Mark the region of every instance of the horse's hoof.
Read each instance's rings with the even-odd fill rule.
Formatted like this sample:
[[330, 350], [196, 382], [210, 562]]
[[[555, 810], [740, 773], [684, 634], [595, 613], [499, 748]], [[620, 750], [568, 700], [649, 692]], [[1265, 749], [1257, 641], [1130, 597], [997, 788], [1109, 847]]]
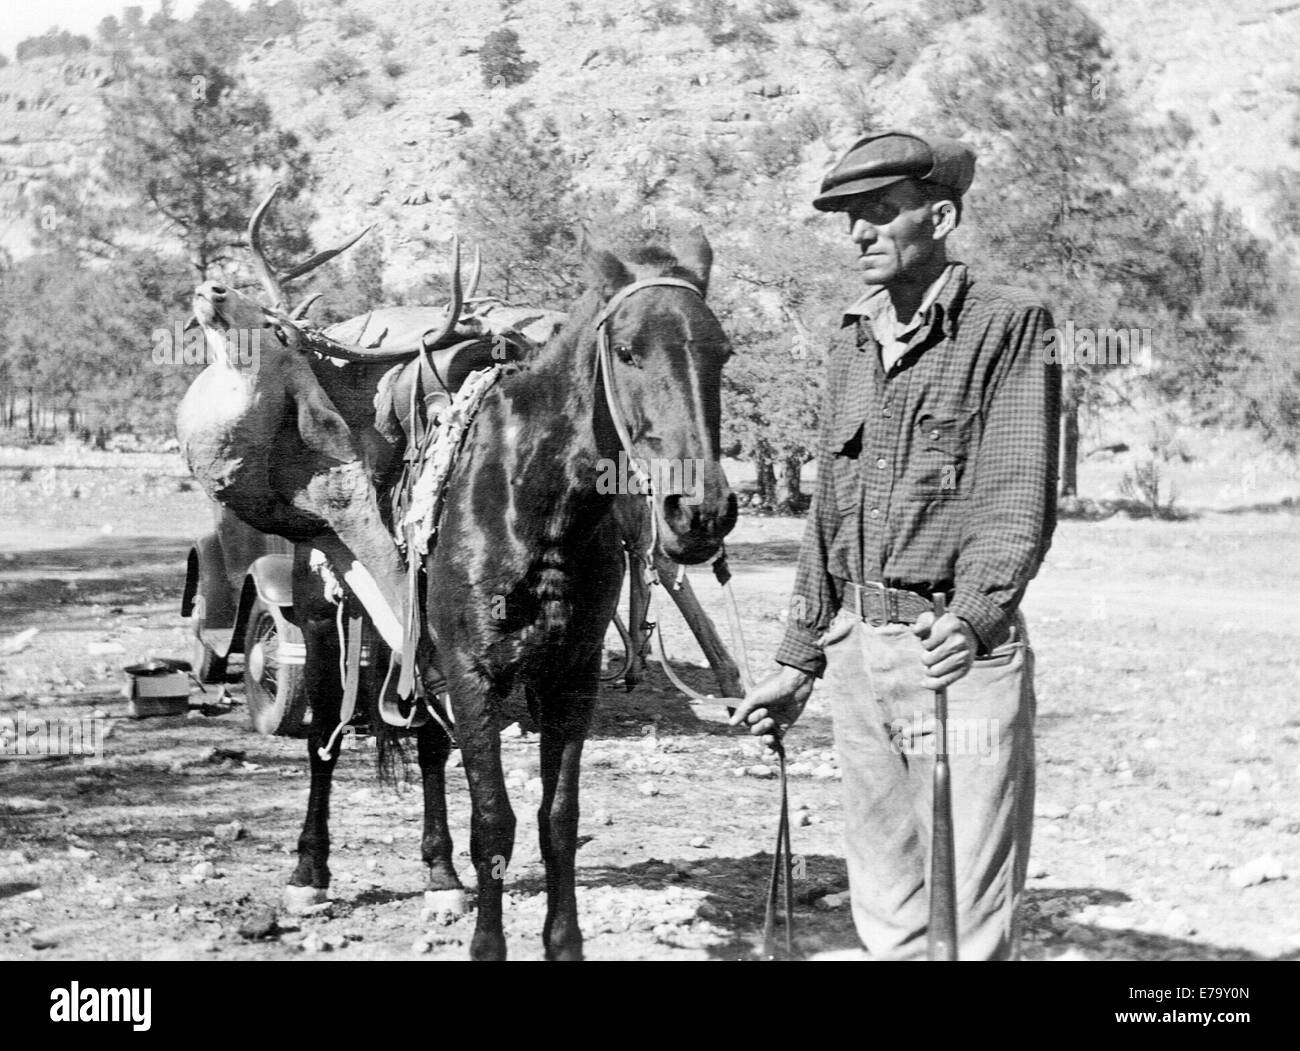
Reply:
[[321, 911], [329, 904], [326, 889], [289, 885], [284, 888], [283, 897], [283, 905], [286, 912], [291, 915], [308, 915]]
[[444, 890], [426, 890], [424, 894], [424, 908], [422, 916], [426, 922], [437, 922], [448, 924], [465, 915], [469, 911], [468, 896], [463, 887]]

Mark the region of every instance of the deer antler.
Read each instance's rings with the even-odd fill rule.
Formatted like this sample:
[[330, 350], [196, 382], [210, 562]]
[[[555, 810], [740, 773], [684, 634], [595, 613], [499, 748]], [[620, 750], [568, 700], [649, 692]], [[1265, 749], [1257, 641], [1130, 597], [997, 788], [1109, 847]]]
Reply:
[[480, 249], [476, 245], [474, 253], [474, 257], [468, 287], [465, 291], [464, 298], [467, 301], [473, 299], [476, 295], [482, 272], [482, 262]]
[[285, 284], [312, 271], [348, 249], [369, 232], [374, 226], [369, 226], [340, 246], [320, 252], [280, 273], [276, 272], [267, 259], [261, 240], [261, 227], [266, 212], [281, 188], [277, 182], [254, 212], [249, 224], [248, 235], [258, 277], [277, 310], [288, 311], [288, 298], [284, 290]]
[[305, 319], [310, 308], [315, 302], [323, 297], [323, 293], [313, 293], [292, 309], [290, 319], [295, 321]]
[[[446, 322], [436, 336], [431, 338], [432, 328], [424, 334], [421, 341], [426, 350], [436, 349], [454, 331], [455, 325], [459, 322], [464, 299], [461, 281], [459, 238], [454, 236], [452, 240], [452, 261], [451, 265], [452, 285], [452, 300], [448, 307]], [[476, 286], [478, 278], [477, 268], [471, 282]]]

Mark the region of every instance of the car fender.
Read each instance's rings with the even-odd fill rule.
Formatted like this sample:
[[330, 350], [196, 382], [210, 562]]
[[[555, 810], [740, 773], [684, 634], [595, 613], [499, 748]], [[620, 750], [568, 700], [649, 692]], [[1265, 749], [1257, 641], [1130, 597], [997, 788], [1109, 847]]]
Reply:
[[197, 539], [187, 556], [186, 581], [181, 603], [181, 615], [185, 617], [193, 616], [198, 599], [202, 599], [202, 612], [206, 628], [222, 629], [234, 624], [238, 610], [232, 599], [224, 565], [224, 555], [219, 537], [213, 532]]
[[249, 566], [240, 598], [238, 622], [230, 646], [242, 651], [249, 614], [258, 598], [266, 606], [275, 622], [280, 639], [280, 663], [305, 664], [305, 646], [293, 618], [292, 597], [293, 556], [273, 553], [259, 557]]
[[213, 625], [206, 618], [202, 637], [218, 655], [225, 657], [243, 652], [244, 638], [250, 611], [259, 598], [266, 604], [283, 636], [286, 623], [291, 623], [292, 603], [292, 555], [269, 554], [257, 558], [247, 569], [236, 606], [232, 607], [224, 623]]
[[274, 609], [280, 607], [293, 607], [293, 556], [286, 554], [271, 553], [259, 557], [249, 566], [247, 576], [253, 583], [257, 594], [266, 604]]
[[239, 608], [231, 592], [224, 565], [224, 552], [219, 536], [214, 532], [200, 537], [188, 553], [185, 585], [181, 602], [181, 615], [192, 619], [191, 631], [219, 657], [225, 658], [230, 651], [232, 636], [239, 619]]

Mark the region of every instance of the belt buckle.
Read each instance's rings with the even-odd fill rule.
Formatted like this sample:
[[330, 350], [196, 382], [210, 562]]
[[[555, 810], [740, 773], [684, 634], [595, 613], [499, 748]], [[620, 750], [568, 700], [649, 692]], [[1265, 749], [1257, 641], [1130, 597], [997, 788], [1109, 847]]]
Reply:
[[[874, 581], [868, 581], [860, 585], [859, 596], [859, 610], [860, 618], [869, 623], [874, 623], [874, 619], [879, 619], [880, 624], [887, 624], [891, 622], [889, 602], [890, 598], [889, 589], [882, 583]], [[879, 600], [878, 604], [873, 601], [870, 615], [864, 608], [865, 604], [863, 598], [869, 593]], [[878, 605], [879, 614], [877, 618], [876, 609]]]

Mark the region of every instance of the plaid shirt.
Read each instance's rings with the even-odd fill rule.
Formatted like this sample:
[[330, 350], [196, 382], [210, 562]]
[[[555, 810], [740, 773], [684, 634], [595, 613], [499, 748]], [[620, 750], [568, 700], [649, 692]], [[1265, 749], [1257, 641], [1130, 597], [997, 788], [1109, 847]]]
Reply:
[[1061, 372], [1044, 360], [1044, 334], [1054, 326], [1050, 313], [1030, 292], [976, 282], [959, 263], [902, 355], [886, 373], [870, 326], [871, 302], [847, 315], [829, 356], [829, 380], [822, 410], [817, 485], [802, 544], [786, 634], [775, 660], [820, 676], [826, 663], [817, 642], [843, 601], [836, 578], [875, 582], [930, 593], [941, 589], [952, 594], [949, 610], [970, 624], [985, 651], [1001, 638], [1049, 547], [1055, 524]]

